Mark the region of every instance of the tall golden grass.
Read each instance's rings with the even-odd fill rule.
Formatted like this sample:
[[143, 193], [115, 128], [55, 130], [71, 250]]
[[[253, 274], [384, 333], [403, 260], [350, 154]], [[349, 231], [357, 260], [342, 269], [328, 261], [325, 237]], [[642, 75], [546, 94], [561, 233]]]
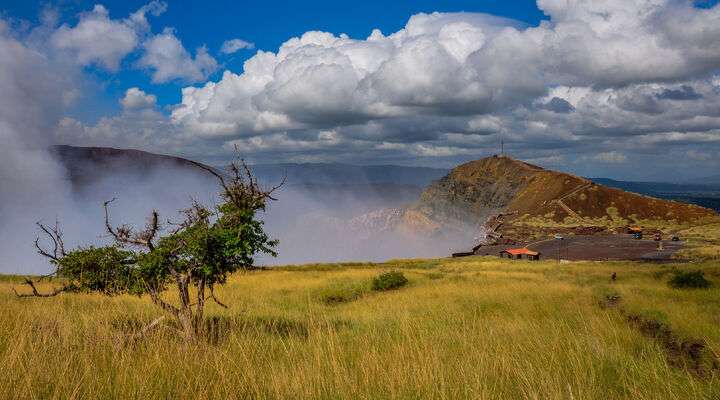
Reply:
[[[703, 339], [713, 353], [720, 354], [720, 267], [710, 262], [692, 266], [703, 269], [716, 286], [708, 290], [676, 290], [666, 285], [668, 266], [634, 263], [592, 263], [515, 262], [473, 257], [463, 259], [392, 261], [385, 264], [312, 265], [236, 274], [217, 294], [230, 308], [226, 310], [212, 305], [208, 311], [219, 334], [190, 345], [164, 326], [138, 341], [121, 347], [118, 341], [161, 314], [148, 300], [125, 296], [111, 298], [88, 294], [63, 294], [54, 298], [15, 298], [10, 289], [20, 283], [5, 278], [0, 285], [0, 397], [14, 399], [418, 399], [720, 399], [720, 376], [714, 373], [701, 377], [684, 368], [670, 365], [662, 345], [633, 328], [617, 309], [601, 309], [597, 303], [609, 293], [620, 294], [623, 309], [664, 321], [680, 336]], [[411, 282], [403, 289], [379, 293], [367, 289], [370, 279], [387, 269], [401, 269]], [[352, 290], [352, 294], [336, 302], [324, 301], [326, 294]], [[611, 272], [618, 272], [618, 281], [610, 282]]]

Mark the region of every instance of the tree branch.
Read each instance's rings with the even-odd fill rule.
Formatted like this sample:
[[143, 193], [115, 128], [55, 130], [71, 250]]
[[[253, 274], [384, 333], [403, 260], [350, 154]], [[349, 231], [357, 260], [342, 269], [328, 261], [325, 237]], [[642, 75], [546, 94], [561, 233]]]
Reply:
[[34, 282], [30, 279], [26, 278], [24, 283], [31, 287], [32, 293], [18, 293], [16, 289], [12, 288], [15, 295], [20, 298], [29, 297], [53, 297], [67, 290], [67, 286], [62, 287], [53, 289], [52, 293], [40, 293], [37, 289]]
[[115, 240], [119, 245], [133, 245], [146, 247], [149, 251], [153, 251], [155, 247], [153, 242], [160, 228], [159, 219], [159, 213], [155, 210], [152, 211], [150, 219], [144, 230], [135, 234], [133, 230], [129, 225], [123, 225], [115, 228], [111, 225], [109, 217], [109, 209], [108, 205], [116, 200], [116, 198], [104, 202], [105, 220], [105, 225], [108, 232]]
[[54, 228], [48, 227], [40, 222], [36, 222], [36, 224], [40, 229], [49, 238], [53, 245], [52, 251], [43, 248], [40, 244], [40, 236], [36, 238], [34, 243], [38, 253], [43, 256], [51, 259], [57, 261], [66, 255], [62, 232], [59, 226], [59, 222], [56, 220]]
[[227, 191], [228, 189], [225, 180], [222, 176], [222, 175], [217, 172], [212, 168], [200, 163], [190, 160], [188, 160], [189, 162], [198, 167], [204, 170], [217, 178], [219, 181], [224, 190]]
[[215, 295], [214, 290], [214, 285], [210, 285], [209, 288], [210, 294], [210, 298], [217, 304], [222, 307], [226, 309], [230, 308], [229, 307], [220, 301], [218, 299]]
[[176, 307], [166, 302], [160, 298], [159, 294], [156, 289], [150, 288], [149, 289], [150, 296], [153, 303], [159, 306], [165, 311], [171, 313], [175, 318], [179, 318], [180, 310]]

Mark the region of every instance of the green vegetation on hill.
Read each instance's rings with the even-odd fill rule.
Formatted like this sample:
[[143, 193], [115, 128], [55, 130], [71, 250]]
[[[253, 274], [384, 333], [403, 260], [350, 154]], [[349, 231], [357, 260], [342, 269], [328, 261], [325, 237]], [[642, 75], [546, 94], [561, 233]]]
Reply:
[[[15, 298], [10, 288], [20, 289], [16, 280], [0, 280], [0, 391], [5, 398], [99, 398], [254, 399], [273, 398], [314, 399], [362, 398], [369, 399], [463, 398], [634, 399], [716, 399], [720, 397], [720, 372], [712, 365], [720, 353], [720, 265], [711, 261], [673, 267], [629, 262], [569, 263], [511, 261], [494, 258], [467, 257], [462, 259], [398, 260], [382, 264], [320, 264], [246, 272], [233, 275], [216, 293], [230, 308], [207, 305], [208, 338], [196, 343], [187, 343], [170, 327], [160, 327], [141, 339], [123, 346], [121, 340], [161, 314], [149, 300], [123, 295], [110, 298], [96, 294], [65, 293], [53, 299]], [[714, 285], [708, 289], [673, 289], [667, 283], [675, 269], [700, 270]], [[410, 283], [401, 289], [379, 292], [370, 290], [371, 280], [386, 270], [401, 271]], [[43, 282], [39, 288], [46, 291], [58, 282]], [[172, 302], [174, 293], [165, 293], [166, 299]]]

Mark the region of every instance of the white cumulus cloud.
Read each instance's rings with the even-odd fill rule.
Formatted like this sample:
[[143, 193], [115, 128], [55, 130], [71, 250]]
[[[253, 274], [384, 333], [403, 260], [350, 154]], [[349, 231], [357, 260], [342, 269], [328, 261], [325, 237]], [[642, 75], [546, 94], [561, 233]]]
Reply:
[[125, 110], [136, 110], [143, 109], [154, 108], [157, 100], [156, 95], [148, 94], [136, 87], [132, 87], [126, 91], [125, 96], [119, 101]]
[[[309, 32], [285, 42], [276, 53], [261, 52], [247, 61], [243, 73], [226, 72], [220, 81], [184, 91], [182, 103], [172, 114], [173, 122], [192, 127], [198, 135], [228, 137], [271, 131], [346, 126], [422, 114], [451, 115], [480, 115], [498, 113], [545, 97], [553, 87], [611, 89], [651, 83], [681, 82], [720, 69], [720, 49], [713, 38], [720, 36], [720, 7], [702, 9], [668, 0], [607, 2], [541, 0], [538, 5], [552, 18], [536, 27], [526, 27], [518, 22], [482, 14], [450, 13], [419, 14], [412, 17], [403, 29], [387, 37], [377, 30], [364, 41], [322, 32]], [[661, 114], [670, 107], [660, 97], [638, 97], [639, 93], [629, 93], [627, 98], [616, 97], [614, 101], [625, 110]], [[576, 108], [571, 99], [552, 96], [538, 107], [550, 112], [570, 115]], [[674, 23], [675, 15], [692, 22], [692, 27], [681, 31]], [[707, 43], [702, 52], [697, 43]]]
[[175, 80], [180, 80], [192, 83], [204, 80], [212, 73], [217, 70], [217, 62], [208, 52], [205, 47], [198, 48], [194, 57], [187, 51], [181, 42], [175, 35], [172, 29], [165, 29], [162, 33], [152, 37], [143, 43], [144, 53], [138, 63], [140, 67], [153, 69], [152, 77], [153, 83], [163, 83]]
[[231, 54], [235, 53], [240, 50], [245, 49], [254, 49], [255, 47], [254, 43], [246, 41], [241, 39], [236, 38], [234, 39], [228, 40], [223, 43], [221, 47], [221, 53], [226, 54]]
[[167, 6], [165, 2], [153, 1], [144, 6], [124, 20], [115, 20], [110, 18], [108, 10], [102, 5], [95, 5], [92, 11], [80, 14], [78, 23], [74, 26], [66, 24], [59, 27], [50, 37], [50, 42], [55, 49], [69, 52], [77, 63], [84, 66], [94, 64], [101, 66], [111, 71], [117, 71], [123, 58], [136, 49], [142, 34], [149, 30], [149, 25], [146, 18], [147, 13], [157, 16], [166, 10]]
[[[229, 153], [236, 144], [261, 161], [315, 159], [363, 162], [425, 163], [428, 159], [447, 164], [498, 152], [501, 139], [511, 154], [544, 162], [612, 167], [611, 163], [639, 163], [652, 157], [669, 166], [673, 154], [685, 154], [701, 145], [703, 153], [714, 154], [720, 149], [720, 23], [720, 5], [703, 8], [675, 0], [633, 0], [619, 1], [541, 0], [537, 4], [550, 18], [536, 26], [485, 14], [463, 13], [416, 14], [410, 18], [403, 29], [387, 35], [376, 29], [364, 40], [327, 32], [311, 31], [285, 41], [275, 52], [259, 51], [245, 62], [242, 71], [225, 71], [217, 80], [183, 88], [181, 103], [171, 107], [169, 119], [145, 119], [141, 131], [150, 148], [171, 141], [176, 148], [207, 149], [214, 154]], [[148, 38], [140, 65], [152, 71], [155, 83], [176, 80], [202, 83], [218, 65], [203, 49], [192, 57], [170, 30]], [[91, 137], [123, 137], [111, 134], [112, 129], [128, 132], [119, 115], [102, 126], [86, 127]]]

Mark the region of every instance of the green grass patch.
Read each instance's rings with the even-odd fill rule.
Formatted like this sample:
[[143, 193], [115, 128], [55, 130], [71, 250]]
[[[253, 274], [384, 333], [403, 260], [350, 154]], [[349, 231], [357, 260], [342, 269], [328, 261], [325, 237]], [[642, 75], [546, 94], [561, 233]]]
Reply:
[[704, 272], [699, 270], [687, 271], [678, 270], [673, 273], [673, 277], [668, 282], [669, 286], [678, 289], [694, 288], [699, 289], [706, 289], [711, 287], [712, 283], [704, 277]]
[[398, 271], [390, 271], [383, 273], [373, 279], [372, 284], [372, 289], [375, 291], [383, 291], [399, 289], [407, 284], [408, 280], [402, 272]]
[[319, 300], [321, 302], [327, 305], [334, 305], [351, 302], [360, 298], [371, 290], [368, 281], [357, 281], [346, 279], [331, 282], [330, 284], [318, 290], [316, 296]]

